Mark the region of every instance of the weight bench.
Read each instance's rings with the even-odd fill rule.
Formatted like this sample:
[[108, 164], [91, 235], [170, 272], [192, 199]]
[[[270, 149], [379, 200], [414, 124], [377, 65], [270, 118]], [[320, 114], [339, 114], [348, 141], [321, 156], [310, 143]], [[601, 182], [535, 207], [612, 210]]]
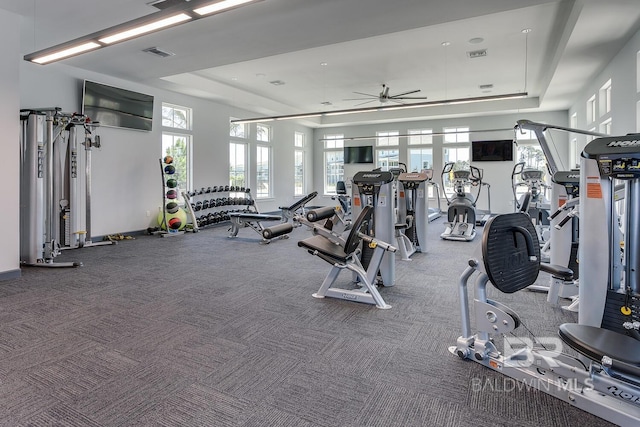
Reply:
[[[282, 222], [287, 222], [294, 217], [299, 214], [304, 216], [306, 213], [306, 206], [310, 201], [316, 197], [318, 193], [315, 191], [302, 198], [288, 207], [278, 207], [281, 211], [281, 216]], [[299, 226], [300, 224], [294, 222], [294, 226]]]
[[263, 226], [262, 221], [282, 221], [282, 217], [277, 215], [254, 213], [236, 213], [229, 213], [231, 224], [230, 232], [228, 237], [231, 238], [236, 237], [240, 228], [249, 227], [251, 228], [262, 237], [261, 243], [269, 243], [272, 239], [279, 238], [288, 238], [288, 234], [293, 230], [293, 225], [286, 223], [282, 223], [268, 228]]

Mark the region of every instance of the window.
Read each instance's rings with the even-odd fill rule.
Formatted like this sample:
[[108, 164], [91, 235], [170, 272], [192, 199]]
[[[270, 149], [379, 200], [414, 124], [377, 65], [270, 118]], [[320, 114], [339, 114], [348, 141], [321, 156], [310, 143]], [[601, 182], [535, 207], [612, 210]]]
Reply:
[[408, 133], [409, 134], [408, 141], [408, 145], [428, 145], [432, 144], [433, 140], [433, 135], [432, 137], [433, 129], [419, 129], [417, 130], [409, 130]]
[[378, 146], [395, 146], [399, 145], [399, 131], [390, 131], [386, 132], [376, 132], [377, 137], [376, 144]]
[[601, 123], [600, 128], [600, 133], [611, 135], [612, 125], [612, 119], [610, 118]]
[[592, 97], [588, 99], [586, 106], [586, 115], [587, 123], [592, 123], [595, 121], [596, 117], [596, 99], [594, 94]]
[[600, 102], [600, 116], [603, 116], [611, 112], [611, 79], [609, 79], [601, 88], [599, 92]]
[[[387, 172], [391, 168], [397, 168], [399, 165], [399, 149], [383, 149], [377, 148], [375, 153], [376, 159], [376, 167], [378, 167]], [[399, 131], [385, 131], [376, 133], [377, 137], [376, 142], [377, 147], [399, 146]]]
[[256, 198], [267, 198], [272, 196], [271, 189], [271, 147], [263, 145], [258, 145], [256, 153], [256, 187], [257, 185], [256, 194]]
[[179, 198], [181, 201], [181, 191], [190, 190], [190, 184], [189, 174], [190, 170], [190, 153], [191, 139], [190, 135], [174, 134], [167, 132], [162, 132], [162, 149], [163, 157], [168, 155], [174, 158], [173, 163], [175, 167], [175, 172], [173, 178], [177, 180], [177, 188], [180, 195]]
[[166, 103], [162, 103], [162, 126], [174, 129], [191, 130], [191, 109], [189, 108], [179, 106]]
[[344, 135], [325, 135], [324, 148], [324, 195], [336, 194], [336, 182], [344, 180]]
[[305, 134], [299, 132], [295, 132], [294, 137], [294, 196], [302, 196], [306, 194], [305, 191], [304, 168], [305, 164]]
[[230, 123], [230, 136], [236, 138], [241, 138], [246, 139], [249, 135], [248, 124], [244, 123], [241, 124], [237, 123]]
[[380, 168], [384, 171], [388, 171], [390, 169], [399, 167], [399, 149], [376, 149], [376, 167]]
[[537, 140], [537, 135], [536, 137], [535, 132], [529, 129], [518, 129], [516, 132], [516, 140], [518, 141], [531, 140]]
[[412, 172], [419, 172], [425, 169], [433, 169], [433, 155], [432, 148], [410, 148], [408, 152], [409, 156], [409, 161], [408, 170]]
[[445, 132], [444, 141], [446, 143], [456, 143], [469, 142], [469, 127], [455, 127], [453, 128], [444, 128], [444, 134]]
[[264, 142], [270, 142], [271, 140], [271, 129], [269, 126], [262, 124], [257, 124], [256, 131], [256, 137], [257, 141]]
[[192, 126], [192, 109], [185, 107], [164, 103], [162, 105], [162, 157], [169, 155], [174, 158], [175, 173], [173, 177], [178, 181], [178, 187], [179, 201], [182, 202], [181, 192], [191, 190], [191, 162], [192, 136], [191, 132]]
[[234, 186], [241, 187], [248, 187], [247, 182], [248, 182], [246, 173], [247, 157], [247, 144], [232, 142], [229, 144], [230, 162], [230, 170], [229, 183]]

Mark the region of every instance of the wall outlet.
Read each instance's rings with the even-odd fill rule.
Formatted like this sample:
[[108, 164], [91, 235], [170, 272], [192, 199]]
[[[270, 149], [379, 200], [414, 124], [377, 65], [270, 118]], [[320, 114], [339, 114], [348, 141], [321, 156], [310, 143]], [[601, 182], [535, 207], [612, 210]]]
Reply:
[[149, 217], [151, 216], [151, 213], [148, 209], [146, 212], [146, 216]]

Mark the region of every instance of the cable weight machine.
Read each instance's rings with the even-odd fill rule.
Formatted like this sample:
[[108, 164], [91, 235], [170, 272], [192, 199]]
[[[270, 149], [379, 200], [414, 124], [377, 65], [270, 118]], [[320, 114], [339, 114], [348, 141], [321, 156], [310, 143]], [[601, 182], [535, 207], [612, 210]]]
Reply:
[[[20, 264], [43, 267], [77, 267], [83, 264], [78, 262], [54, 262], [62, 250], [110, 244], [115, 242], [92, 242], [90, 225], [91, 219], [91, 150], [100, 147], [100, 137], [94, 133], [99, 124], [80, 114], [63, 113], [59, 107], [51, 108], [20, 110], [21, 127], [20, 206], [22, 220], [20, 226]], [[81, 125], [84, 131], [84, 139], [81, 144], [85, 150], [84, 159], [78, 156], [78, 134], [77, 129]], [[84, 168], [84, 175], [78, 172]]]

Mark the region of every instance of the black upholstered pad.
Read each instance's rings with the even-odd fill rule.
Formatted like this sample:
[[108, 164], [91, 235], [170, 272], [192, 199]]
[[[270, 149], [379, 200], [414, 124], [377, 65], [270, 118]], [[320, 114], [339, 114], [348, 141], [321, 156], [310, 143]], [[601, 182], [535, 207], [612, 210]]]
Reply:
[[341, 263], [346, 263], [347, 255], [341, 246], [332, 242], [328, 239], [320, 235], [317, 235], [298, 242], [298, 246], [306, 249], [310, 251], [317, 251], [324, 256]]
[[512, 293], [525, 288], [535, 282], [538, 276], [540, 265], [540, 249], [536, 231], [528, 215], [520, 212], [500, 215], [493, 218], [486, 224], [483, 235], [482, 248], [483, 257], [486, 273], [490, 280], [496, 288], [505, 293]]
[[572, 280], [574, 272], [569, 268], [554, 264], [541, 263], [540, 268], [541, 270], [550, 274], [554, 277], [558, 278], [565, 281]]
[[314, 191], [288, 207], [279, 207], [279, 209], [283, 209], [293, 211], [295, 211], [306, 204], [313, 199], [318, 195], [317, 191]]
[[266, 214], [246, 213], [229, 213], [229, 217], [235, 217], [251, 221], [277, 221], [282, 220], [282, 217], [280, 216]]
[[568, 323], [560, 325], [559, 332], [560, 337], [565, 343], [578, 352], [595, 361], [599, 361], [605, 356], [633, 365], [640, 366], [640, 342], [632, 337], [608, 330], [591, 326]]

